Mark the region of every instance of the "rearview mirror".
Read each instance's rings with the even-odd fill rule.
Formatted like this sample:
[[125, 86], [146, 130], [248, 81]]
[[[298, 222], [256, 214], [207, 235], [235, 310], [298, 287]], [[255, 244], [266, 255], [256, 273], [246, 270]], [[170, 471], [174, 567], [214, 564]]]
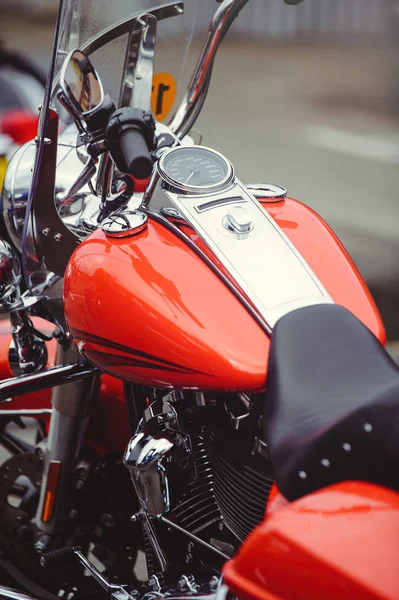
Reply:
[[74, 50], [66, 58], [61, 71], [60, 78], [60, 85], [67, 104], [77, 118], [88, 116], [101, 107], [104, 99], [104, 94], [102, 85], [98, 75], [91, 62], [85, 54], [79, 50]]

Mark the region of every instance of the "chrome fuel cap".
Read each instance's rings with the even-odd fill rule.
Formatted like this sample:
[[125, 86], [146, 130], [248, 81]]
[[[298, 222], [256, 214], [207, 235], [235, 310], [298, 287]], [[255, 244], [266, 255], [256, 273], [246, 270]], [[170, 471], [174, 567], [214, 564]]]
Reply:
[[142, 232], [147, 226], [148, 216], [144, 213], [135, 209], [135, 211], [124, 211], [111, 215], [105, 219], [101, 225], [102, 230], [107, 237], [118, 238], [123, 238], [136, 235]]
[[250, 213], [242, 206], [238, 205], [234, 205], [229, 208], [224, 221], [224, 225], [226, 229], [234, 233], [240, 233], [238, 234], [248, 233], [252, 230], [253, 226], [252, 217]]

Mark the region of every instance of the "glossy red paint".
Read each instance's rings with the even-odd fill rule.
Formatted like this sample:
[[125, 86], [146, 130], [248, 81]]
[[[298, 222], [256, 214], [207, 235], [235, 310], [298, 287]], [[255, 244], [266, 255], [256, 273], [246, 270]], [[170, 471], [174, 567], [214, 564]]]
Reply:
[[[265, 388], [269, 340], [234, 296], [203, 262], [186, 244], [161, 225], [150, 220], [147, 230], [138, 236], [117, 240], [108, 238], [99, 230], [79, 245], [71, 259], [66, 272], [64, 294], [66, 315], [74, 338], [83, 354], [102, 369], [118, 377], [157, 387], [198, 388], [205, 390], [233, 390], [256, 391]], [[297, 247], [337, 303], [346, 307], [362, 320], [381, 341], [385, 342], [385, 332], [377, 310], [361, 277], [337, 238], [320, 217], [304, 205], [289, 199], [275, 204], [268, 203], [264, 206]]]
[[267, 501], [265, 515], [269, 516], [275, 512], [288, 505], [289, 501], [281, 494], [275, 483], [273, 483]]
[[91, 415], [91, 420], [87, 432], [87, 442], [94, 451], [101, 456], [105, 455], [112, 452], [123, 452], [127, 445], [131, 436], [131, 432], [129, 427], [127, 409], [122, 381], [106, 374], [101, 377], [100, 392], [97, 404]]
[[382, 343], [386, 344], [386, 336], [384, 326], [374, 301], [363, 279], [354, 263], [336, 235], [323, 219], [307, 206], [295, 200], [288, 198], [284, 201], [272, 204], [268, 203], [262, 204], [295, 246], [329, 292], [334, 302], [345, 307], [349, 310], [371, 330]]
[[399, 596], [399, 493], [363, 482], [344, 482], [314, 493], [290, 504], [271, 515], [253, 532], [241, 548], [237, 556], [226, 564], [223, 572], [226, 583], [234, 594], [242, 600], [266, 600], [272, 597], [290, 600], [397, 600]]
[[68, 265], [65, 277], [64, 295], [66, 316], [73, 335], [84, 355], [102, 368], [118, 376], [157, 387], [198, 387], [202, 389], [258, 389], [264, 385], [268, 344], [267, 338], [230, 292], [199, 257], [194, 254], [185, 243], [161, 225], [150, 222], [148, 229], [138, 236], [112, 241], [99, 230], [78, 246]]

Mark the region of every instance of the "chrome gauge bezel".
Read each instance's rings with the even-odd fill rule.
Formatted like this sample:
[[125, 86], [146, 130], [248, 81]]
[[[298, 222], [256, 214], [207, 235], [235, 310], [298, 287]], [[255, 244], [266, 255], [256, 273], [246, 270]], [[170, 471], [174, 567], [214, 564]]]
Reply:
[[[179, 146], [171, 149], [163, 153], [157, 165], [157, 169], [160, 176], [173, 190], [179, 193], [205, 195], [209, 193], [213, 193], [230, 187], [234, 181], [235, 175], [233, 166], [222, 154], [208, 147], [200, 145], [191, 145], [189, 146]], [[226, 174], [224, 178], [217, 183], [210, 185], [194, 186], [182, 183], [170, 176], [165, 168], [165, 161], [172, 153], [183, 152], [192, 152], [193, 149], [198, 149], [206, 151], [216, 156], [224, 162], [226, 169]]]

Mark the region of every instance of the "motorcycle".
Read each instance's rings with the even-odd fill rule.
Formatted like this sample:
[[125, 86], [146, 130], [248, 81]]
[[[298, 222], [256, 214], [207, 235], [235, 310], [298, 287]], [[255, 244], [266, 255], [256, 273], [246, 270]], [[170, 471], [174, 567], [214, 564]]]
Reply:
[[[115, 600], [180, 599], [223, 600], [233, 595], [246, 600], [310, 598], [398, 598], [399, 584], [394, 551], [399, 523], [398, 440], [398, 368], [386, 353], [383, 323], [366, 286], [351, 259], [327, 224], [307, 206], [287, 196], [286, 189], [274, 184], [242, 184], [228, 158], [196, 142], [192, 129], [205, 101], [217, 48], [247, 0], [222, 0], [214, 14], [185, 94], [185, 65], [199, 3], [193, 0], [160, 3], [156, 0], [108, 3], [104, 0], [61, 0], [51, 66], [36, 139], [17, 150], [6, 171], [2, 202], [6, 238], [0, 244], [0, 292], [2, 311], [9, 313], [11, 325], [1, 321], [0, 352], [1, 445], [12, 455], [0, 467], [0, 568], [25, 594], [0, 586], [2, 599], [111, 597]], [[30, 439], [22, 435], [28, 419]]]

